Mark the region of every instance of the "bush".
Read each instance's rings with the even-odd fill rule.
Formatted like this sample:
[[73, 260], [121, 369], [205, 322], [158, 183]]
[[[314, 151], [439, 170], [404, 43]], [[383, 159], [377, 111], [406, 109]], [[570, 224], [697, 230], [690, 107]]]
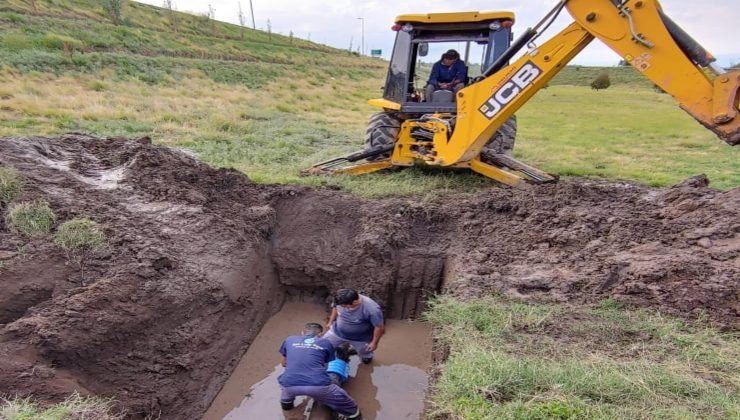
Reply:
[[29, 37], [21, 33], [13, 32], [9, 32], [4, 34], [0, 40], [0, 46], [11, 51], [18, 51], [32, 48], [33, 45]]
[[42, 237], [50, 233], [52, 227], [56, 217], [48, 202], [42, 200], [38, 200], [33, 202], [24, 202], [11, 206], [6, 217], [6, 224], [13, 229], [18, 231], [30, 237]]
[[38, 40], [37, 44], [42, 48], [50, 50], [79, 51], [84, 50], [84, 43], [76, 38], [50, 33], [48, 33]]
[[15, 199], [19, 195], [23, 188], [24, 183], [23, 179], [15, 169], [7, 167], [0, 167], [0, 204], [7, 205]]
[[87, 261], [93, 254], [102, 250], [107, 246], [107, 239], [97, 223], [87, 218], [76, 218], [65, 222], [59, 226], [54, 236], [54, 242], [65, 251], [68, 261], [77, 265], [81, 272], [82, 280], [84, 284], [84, 269]]
[[596, 90], [607, 89], [611, 84], [609, 76], [607, 73], [602, 73], [591, 83], [591, 87]]
[[119, 25], [122, 23], [122, 12], [123, 4], [124, 0], [102, 0], [102, 5], [103, 9], [114, 25]]

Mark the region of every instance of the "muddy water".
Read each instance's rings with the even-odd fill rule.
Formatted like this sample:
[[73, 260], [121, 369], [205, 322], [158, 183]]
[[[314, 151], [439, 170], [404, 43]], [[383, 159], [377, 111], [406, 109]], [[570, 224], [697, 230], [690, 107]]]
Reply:
[[[431, 338], [428, 326], [423, 323], [389, 320], [374, 361], [371, 365], [361, 365], [357, 357], [353, 356], [351, 362], [351, 377], [344, 388], [357, 400], [365, 419], [417, 419], [422, 417], [424, 396], [428, 381], [427, 372], [431, 363]], [[324, 324], [327, 316], [323, 306], [303, 303], [288, 303], [268, 321], [204, 416], [204, 420], [237, 419], [306, 419], [304, 413], [307, 401], [302, 400], [296, 401], [298, 406], [289, 412], [283, 412], [278, 404], [280, 391], [276, 378], [282, 373], [277, 350], [285, 337], [298, 333], [304, 323], [313, 321]], [[324, 407], [314, 406], [310, 416], [310, 420], [322, 420], [331, 418]]]

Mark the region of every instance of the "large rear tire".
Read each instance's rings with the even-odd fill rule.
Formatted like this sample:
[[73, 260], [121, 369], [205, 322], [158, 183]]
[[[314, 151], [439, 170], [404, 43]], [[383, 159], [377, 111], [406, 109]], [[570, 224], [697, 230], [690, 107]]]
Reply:
[[[398, 117], [396, 113], [388, 112], [375, 113], [370, 117], [366, 131], [364, 143], [366, 148], [388, 145], [394, 144], [398, 138], [403, 120]], [[390, 154], [379, 155], [368, 160], [376, 160], [386, 158], [390, 156]]]
[[482, 150], [498, 154], [502, 153], [508, 156], [512, 156], [516, 138], [517, 128], [517, 120], [515, 115], [507, 120], [492, 137]]

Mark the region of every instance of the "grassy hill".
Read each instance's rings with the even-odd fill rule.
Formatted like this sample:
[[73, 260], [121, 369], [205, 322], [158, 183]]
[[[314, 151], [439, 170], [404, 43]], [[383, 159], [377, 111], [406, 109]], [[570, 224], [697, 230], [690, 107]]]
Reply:
[[[364, 195], [423, 193], [432, 190], [469, 190], [491, 184], [487, 179], [463, 172], [413, 170], [355, 178], [299, 178], [297, 172], [315, 162], [361, 148], [367, 118], [375, 111], [365, 101], [379, 95], [387, 63], [288, 36], [257, 31], [196, 16], [126, 1], [119, 26], [115, 25], [97, 0], [6, 0], [0, 4], [0, 135], [52, 135], [70, 131], [85, 131], [101, 135], [152, 136], [156, 142], [192, 149], [212, 165], [236, 167], [258, 181], [338, 185]], [[698, 173], [707, 173], [716, 186], [725, 188], [740, 185], [738, 151], [728, 147], [677, 108], [669, 96], [652, 91], [652, 84], [630, 68], [594, 68], [576, 66], [565, 68], [547, 88], [519, 112], [518, 155], [524, 160], [561, 174], [623, 178], [653, 185], [667, 185]], [[592, 93], [587, 85], [603, 70], [611, 75], [612, 89]]]

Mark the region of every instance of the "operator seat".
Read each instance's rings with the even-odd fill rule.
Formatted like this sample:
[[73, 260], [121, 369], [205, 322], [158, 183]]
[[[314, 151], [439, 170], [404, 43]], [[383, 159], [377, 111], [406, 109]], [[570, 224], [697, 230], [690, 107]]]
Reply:
[[437, 90], [433, 92], [431, 102], [434, 103], [445, 103], [454, 102], [455, 98], [453, 91], [449, 90]]

